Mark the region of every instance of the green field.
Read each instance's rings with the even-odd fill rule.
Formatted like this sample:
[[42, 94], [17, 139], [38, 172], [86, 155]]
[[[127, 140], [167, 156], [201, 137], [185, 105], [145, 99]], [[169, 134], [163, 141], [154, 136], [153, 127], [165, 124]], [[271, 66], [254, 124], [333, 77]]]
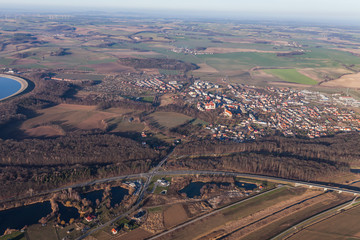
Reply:
[[317, 83], [318, 82], [306, 76], [301, 74], [295, 69], [267, 69], [269, 70], [265, 70], [265, 72], [269, 73], [278, 77], [283, 80], [287, 82], [291, 82], [296, 83], [310, 85], [316, 85]]
[[14, 61], [13, 59], [5, 58], [0, 58], [0, 65], [5, 65], [6, 66], [10, 64]]
[[172, 112], [155, 112], [155, 113], [148, 115], [151, 117], [161, 126], [168, 128], [172, 128], [180, 125], [185, 123], [187, 121], [192, 119], [192, 118], [183, 114]]
[[180, 71], [176, 70], [171, 70], [159, 69], [159, 73], [163, 75], [176, 75], [180, 74]]

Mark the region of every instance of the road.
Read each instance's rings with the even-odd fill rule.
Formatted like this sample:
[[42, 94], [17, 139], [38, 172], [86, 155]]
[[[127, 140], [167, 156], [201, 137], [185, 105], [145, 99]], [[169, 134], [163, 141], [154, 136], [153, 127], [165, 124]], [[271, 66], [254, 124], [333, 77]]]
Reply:
[[[133, 212], [138, 209], [145, 195], [145, 193], [149, 186], [153, 177], [156, 176], [159, 171], [159, 170], [173, 152], [172, 148], [171, 151], [161, 160], [157, 166], [152, 169], [149, 173], [145, 173], [139, 174], [137, 175], [140, 177], [146, 177], [146, 180], [144, 185], [143, 185], [138, 198], [135, 204], [126, 212], [122, 214], [100, 226], [99, 226], [92, 230], [87, 232], [83, 235], [76, 239], [78, 240], [82, 239], [103, 228], [110, 225]], [[127, 178], [129, 178], [129, 177], [126, 176], [131, 176], [130, 178], [132, 178], [138, 174], [136, 174], [132, 175], [122, 176], [124, 178], [119, 177], [115, 177], [116, 180]], [[92, 181], [95, 182], [91, 184], [94, 184], [98, 182], [96, 181]]]
[[[167, 156], [162, 159], [160, 163], [149, 172], [147, 173], [142, 173], [125, 175], [95, 180], [90, 181], [71, 185], [54, 189], [45, 191], [32, 195], [32, 197], [35, 196], [40, 196], [49, 194], [62, 191], [71, 188], [81, 188], [83, 187], [102, 183], [115, 181], [127, 179], [142, 178], [146, 178], [148, 179], [150, 175], [152, 177], [151, 178], [157, 174], [159, 170], [162, 166], [167, 160], [172, 153], [172, 149]], [[0, 201], [0, 203], [24, 199], [31, 197], [28, 194], [27, 196], [19, 197], [15, 197], [9, 198], [5, 200]]]
[[[287, 183], [309, 187], [325, 189], [357, 195], [360, 195], [360, 190], [356, 190], [348, 189], [344, 187], [333, 187], [325, 185], [309, 182], [300, 181], [268, 176], [262, 175], [241, 173], [237, 172], [218, 171], [204, 170], [189, 170], [167, 171], [160, 171], [160, 169], [167, 160], [172, 153], [172, 150], [168, 155], [161, 160], [159, 164], [147, 173], [142, 173], [119, 176], [114, 177], [95, 180], [54, 189], [35, 194], [32, 196], [39, 196], [53, 193], [72, 188], [80, 188], [86, 186], [108, 182], [116, 181], [121, 180], [138, 178], [146, 178], [145, 184], [143, 186], [140, 192], [139, 197], [134, 206], [125, 213], [106, 223], [88, 232], [79, 238], [77, 239], [82, 239], [91, 234], [99, 230], [104, 227], [108, 226], [120, 219], [128, 215], [139, 207], [143, 199], [151, 181], [154, 176], [163, 175], [171, 176], [176, 175], [211, 175], [230, 176], [248, 178], [258, 179], [262, 180], [278, 182]], [[1, 202], [5, 202], [15, 200], [14, 197]], [[17, 201], [21, 198], [16, 198]], [[27, 196], [22, 198], [27, 198]]]
[[186, 226], [194, 223], [200, 220], [215, 214], [220, 212], [224, 210], [232, 207], [244, 202], [249, 201], [264, 194], [266, 194], [273, 191], [277, 190], [280, 188], [276, 188], [271, 190], [270, 190], [245, 199], [231, 204], [201, 216], [189, 221], [179, 225], [171, 229], [157, 235], [147, 239], [149, 240], [156, 239], [177, 230], [182, 228]]
[[[142, 173], [126, 175], [119, 176], [90, 181], [78, 184], [71, 185], [50, 190], [35, 194], [32, 196], [39, 196], [53, 193], [58, 192], [72, 188], [79, 188], [96, 184], [115, 181], [128, 179], [141, 178], [147, 178], [149, 181], [149, 176], [153, 177], [157, 175], [198, 175], [196, 174], [212, 175], [235, 176], [247, 178], [252, 178], [271, 181], [288, 183], [301, 185], [309, 187], [321, 188], [324, 189], [343, 192], [353, 194], [360, 194], [360, 190], [355, 190], [349, 189], [345, 187], [333, 187], [325, 185], [309, 182], [300, 181], [268, 176], [262, 175], [241, 173], [237, 172], [216, 171], [204, 170], [191, 170], [169, 171], [159, 171], [160, 168], [168, 158], [168, 155], [159, 163], [160, 164], [148, 173]], [[11, 198], [4, 200], [0, 202], [1, 203], [28, 198], [30, 196], [25, 196], [23, 197]]]
[[[93, 184], [115, 180], [130, 178], [137, 178], [143, 177], [147, 178], [139, 195], [139, 197], [135, 205], [129, 210], [125, 213], [108, 222], [103, 225], [96, 228], [88, 232], [82, 236], [78, 238], [80, 240], [105, 227], [110, 225], [120, 219], [128, 215], [139, 207], [147, 189], [153, 177], [159, 175], [165, 175], [169, 176], [176, 175], [212, 175], [231, 176], [238, 177], [251, 178], [269, 181], [297, 184], [303, 186], [318, 188], [336, 191], [340, 191], [346, 193], [360, 195], [360, 191], [353, 190], [344, 188], [332, 187], [325, 185], [318, 184], [314, 183], [280, 178], [261, 175], [241, 173], [234, 172], [216, 171], [204, 171], [190, 170], [168, 171], [159, 171], [160, 168], [164, 163], [167, 159], [171, 153], [163, 159], [155, 168], [148, 173], [135, 174], [131, 175], [122, 176], [111, 178], [103, 179], [90, 182]], [[216, 212], [209, 213], [210, 215], [216, 213]], [[191, 222], [186, 223], [190, 224]], [[235, 205], [239, 203], [235, 203]], [[206, 217], [206, 215], [203, 216]]]

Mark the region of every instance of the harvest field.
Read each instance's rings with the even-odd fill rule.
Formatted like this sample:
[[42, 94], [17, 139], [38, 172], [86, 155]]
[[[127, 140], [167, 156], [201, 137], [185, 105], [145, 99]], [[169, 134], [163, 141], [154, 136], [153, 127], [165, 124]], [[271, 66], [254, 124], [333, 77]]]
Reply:
[[173, 205], [167, 208], [164, 212], [164, 217], [165, 227], [169, 228], [177, 225], [188, 220], [188, 217], [186, 212], [182, 204], [176, 204], [178, 205]]
[[291, 240], [310, 239], [308, 240], [323, 239], [333, 240], [338, 239], [356, 239], [360, 238], [360, 224], [359, 220], [360, 214], [360, 206], [358, 206], [346, 211], [311, 226], [301, 231], [289, 238]]
[[347, 74], [337, 79], [330, 81], [327, 82], [321, 85], [325, 86], [342, 87], [360, 88], [360, 73], [356, 73], [354, 74]]
[[299, 73], [296, 69], [266, 69], [265, 72], [268, 73], [272, 74], [278, 77], [284, 81], [289, 82], [301, 84], [310, 85], [316, 85], [317, 83], [316, 81], [304, 75]]
[[124, 114], [136, 112], [132, 110], [117, 108], [112, 108], [105, 111], [96, 110], [96, 106], [87, 106], [71, 104], [61, 104], [56, 106], [38, 111], [39, 115], [24, 122], [21, 127], [28, 135], [35, 136], [39, 136], [40, 132], [44, 136], [50, 136], [63, 135], [64, 133], [63, 129], [75, 128], [88, 130], [91, 129], [103, 129], [107, 128], [109, 124], [113, 125], [113, 131], [121, 131], [122, 129], [137, 130], [141, 131], [143, 127], [139, 126], [139, 124], [129, 122], [123, 116]]

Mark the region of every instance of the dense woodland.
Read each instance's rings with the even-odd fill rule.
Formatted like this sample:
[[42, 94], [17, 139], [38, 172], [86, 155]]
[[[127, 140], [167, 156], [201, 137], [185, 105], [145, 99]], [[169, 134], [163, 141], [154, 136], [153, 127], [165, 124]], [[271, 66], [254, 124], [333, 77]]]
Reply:
[[150, 58], [146, 59], [126, 58], [122, 58], [118, 61], [122, 64], [126, 66], [130, 66], [136, 68], [153, 68], [157, 69], [176, 70], [186, 71], [185, 72], [192, 70], [195, 70], [199, 68], [197, 65], [173, 59]]
[[145, 172], [160, 159], [161, 154], [150, 148], [145, 148], [140, 144], [130, 139], [114, 135], [99, 133], [86, 133], [76, 131], [66, 136], [60, 137], [53, 139], [27, 139], [19, 141], [15, 140], [0, 140], [0, 198], [8, 197], [23, 193], [22, 190], [31, 188], [36, 191], [52, 188], [63, 185], [68, 185], [79, 182], [93, 179], [133, 173]]
[[343, 134], [333, 137], [310, 140], [306, 139], [275, 137], [270, 137], [254, 142], [249, 142], [241, 143], [210, 141], [193, 142], [186, 144], [180, 145], [175, 149], [174, 154], [178, 159], [169, 162], [167, 167], [176, 168], [207, 169], [219, 169], [252, 173], [257, 173], [293, 179], [312, 180], [317, 180], [325, 176], [330, 176], [350, 171], [350, 164], [356, 164], [360, 162], [360, 150], [358, 146], [360, 139], [360, 135], [356, 133], [351, 134]]

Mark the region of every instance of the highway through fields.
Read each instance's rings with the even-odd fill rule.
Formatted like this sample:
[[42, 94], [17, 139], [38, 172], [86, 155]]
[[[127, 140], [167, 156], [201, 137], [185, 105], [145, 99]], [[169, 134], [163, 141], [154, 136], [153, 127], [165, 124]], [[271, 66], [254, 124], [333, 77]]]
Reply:
[[[266, 181], [270, 181], [296, 185], [301, 186], [312, 188], [318, 188], [326, 190], [330, 190], [357, 195], [360, 195], [360, 191], [337, 187], [333, 187], [325, 185], [315, 183], [293, 180], [286, 179], [261, 175], [241, 173], [234, 172], [218, 171], [202, 170], [204, 171], [194, 170], [165, 171], [158, 171], [162, 165], [167, 159], [169, 155], [159, 163], [160, 164], [148, 173], [135, 174], [93, 181], [90, 183], [93, 184], [111, 181], [132, 178], [147, 178], [143, 186], [138, 199], [135, 205], [131, 209], [112, 220], [86, 233], [82, 236], [78, 238], [80, 240], [105, 227], [110, 225], [120, 219], [127, 216], [132, 212], [138, 209], [144, 196], [147, 189], [153, 177], [159, 175], [167, 176], [182, 175], [205, 175], [228, 176], [248, 178], [257, 179]], [[217, 209], [216, 211], [209, 213], [209, 215], [216, 213]], [[238, 204], [239, 202], [234, 204], [230, 206]], [[195, 222], [199, 219], [194, 219]], [[202, 216], [206, 218], [206, 215]], [[252, 197], [247, 199], [254, 198]], [[191, 222], [186, 224], [193, 223]], [[66, 189], [70, 187], [64, 188]], [[253, 196], [255, 197], [259, 195]]]
[[[86, 186], [115, 181], [121, 180], [132, 179], [147, 178], [148, 181], [150, 176], [157, 176], [166, 175], [170, 176], [177, 175], [214, 175], [229, 176], [249, 178], [257, 179], [267, 181], [271, 181], [283, 183], [288, 184], [293, 184], [313, 188], [319, 188], [341, 192], [360, 195], [360, 190], [356, 190], [350, 189], [345, 186], [341, 187], [335, 187], [327, 185], [310, 182], [301, 181], [263, 175], [251, 174], [236, 172], [221, 171], [207, 170], [189, 170], [167, 171], [159, 171], [160, 167], [155, 167], [152, 171], [145, 173], [132, 174], [128, 175], [124, 175], [108, 178], [99, 179], [77, 184], [71, 185], [50, 190], [38, 193], [31, 196], [39, 196], [53, 193], [57, 192], [71, 188], [80, 188]], [[2, 201], [0, 203], [11, 201], [18, 200], [30, 197], [29, 194], [28, 196], [10, 198]], [[161, 161], [160, 164], [163, 164], [167, 158]], [[145, 191], [143, 187], [142, 192]]]

